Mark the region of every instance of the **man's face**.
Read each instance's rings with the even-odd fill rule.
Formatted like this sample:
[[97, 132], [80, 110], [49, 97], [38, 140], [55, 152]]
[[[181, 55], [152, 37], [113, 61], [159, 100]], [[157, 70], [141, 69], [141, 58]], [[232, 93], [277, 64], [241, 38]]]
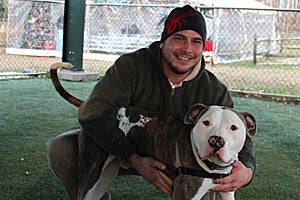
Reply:
[[178, 75], [187, 73], [193, 70], [194, 66], [198, 64], [202, 56], [203, 52], [203, 40], [201, 36], [196, 32], [192, 30], [184, 30], [175, 33], [167, 38], [160, 46], [162, 50], [163, 59], [163, 63], [164, 67], [168, 67], [172, 72]]

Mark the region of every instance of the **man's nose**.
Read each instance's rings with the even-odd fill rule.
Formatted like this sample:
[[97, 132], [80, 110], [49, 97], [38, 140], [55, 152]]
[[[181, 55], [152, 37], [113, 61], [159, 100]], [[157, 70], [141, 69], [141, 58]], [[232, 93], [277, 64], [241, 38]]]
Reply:
[[192, 45], [191, 41], [185, 41], [183, 44], [183, 45], [182, 49], [187, 52], [192, 52]]

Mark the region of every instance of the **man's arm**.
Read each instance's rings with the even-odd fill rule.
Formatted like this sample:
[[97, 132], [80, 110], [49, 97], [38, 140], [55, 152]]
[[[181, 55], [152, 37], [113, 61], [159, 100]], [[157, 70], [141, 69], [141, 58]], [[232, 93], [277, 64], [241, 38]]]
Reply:
[[118, 127], [117, 113], [120, 107], [127, 107], [130, 103], [136, 75], [135, 65], [130, 64], [128, 57], [122, 57], [116, 61], [112, 67], [108, 70], [106, 74], [97, 84], [86, 101], [79, 107], [78, 118], [84, 133], [89, 135], [94, 141], [110, 153], [124, 160], [128, 160], [135, 150], [132, 147], [122, 131]]

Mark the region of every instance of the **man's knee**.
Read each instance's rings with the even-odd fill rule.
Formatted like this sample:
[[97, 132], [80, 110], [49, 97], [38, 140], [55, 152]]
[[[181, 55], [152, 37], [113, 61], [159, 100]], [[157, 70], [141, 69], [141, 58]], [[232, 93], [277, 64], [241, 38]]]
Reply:
[[82, 131], [79, 129], [76, 130], [72, 130], [57, 136], [47, 143], [47, 155], [49, 164], [52, 171], [55, 175], [63, 184], [68, 194], [69, 199], [78, 199], [78, 140], [78, 136]]
[[51, 168], [55, 171], [55, 168], [60, 167], [68, 167], [66, 166], [70, 164], [74, 164], [77, 162], [78, 146], [78, 141], [77, 143], [78, 135], [81, 131], [80, 129], [76, 129], [76, 130], [69, 131], [58, 136], [54, 138], [46, 144], [47, 148], [47, 155], [49, 163]]

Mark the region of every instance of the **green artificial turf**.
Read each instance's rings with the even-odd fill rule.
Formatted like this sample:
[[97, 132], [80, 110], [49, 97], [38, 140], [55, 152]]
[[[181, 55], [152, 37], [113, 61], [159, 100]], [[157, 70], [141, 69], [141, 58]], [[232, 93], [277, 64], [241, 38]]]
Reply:
[[[0, 183], [0, 199], [10, 200], [40, 200], [67, 199], [63, 187], [55, 178], [49, 169], [46, 156], [46, 142], [60, 133], [79, 127], [77, 120], [77, 108], [71, 105], [60, 97], [56, 92], [49, 79], [30, 79], [22, 80], [0, 81], [1, 116], [0, 121], [0, 172], [1, 176]], [[258, 127], [258, 133], [253, 139], [257, 156], [257, 171], [253, 181], [248, 187], [242, 188], [236, 192], [236, 199], [283, 200], [300, 199], [300, 154], [300, 107], [282, 103], [239, 97], [234, 97], [235, 107], [241, 111], [247, 111], [256, 116]], [[137, 200], [168, 199], [168, 197], [155, 190], [140, 177], [130, 176], [125, 176], [116, 178], [110, 189], [113, 199], [124, 200]], [[87, 98], [96, 82], [84, 83], [62, 82], [68, 91], [83, 99]]]

